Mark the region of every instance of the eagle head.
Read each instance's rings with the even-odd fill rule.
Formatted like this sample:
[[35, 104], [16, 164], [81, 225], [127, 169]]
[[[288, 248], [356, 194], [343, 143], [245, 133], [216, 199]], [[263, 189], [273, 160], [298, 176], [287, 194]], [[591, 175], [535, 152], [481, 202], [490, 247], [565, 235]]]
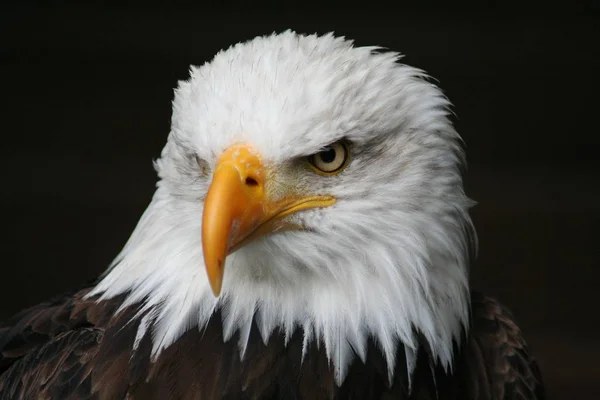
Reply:
[[202, 329], [216, 309], [221, 311], [225, 341], [238, 331], [240, 354], [244, 354], [251, 326], [255, 322], [265, 343], [276, 328], [288, 337], [300, 328], [303, 332], [305, 350], [312, 342], [323, 345], [341, 383], [353, 357], [365, 358], [367, 339], [377, 341], [392, 373], [398, 346], [404, 346], [408, 363], [414, 362], [418, 334], [426, 339], [436, 360], [447, 368], [452, 362], [452, 347], [468, 320], [468, 262], [472, 230], [460, 170], [463, 163], [460, 139], [448, 118], [448, 101], [421, 71], [398, 62], [400, 55], [373, 47], [354, 47], [351, 41], [331, 35], [301, 35], [288, 31], [237, 44], [217, 54], [211, 62], [190, 69], [190, 79], [179, 83], [174, 96], [172, 124], [166, 145], [155, 165], [159, 178], [155, 195], [128, 242], [91, 294], [100, 300], [126, 293], [126, 304], [141, 303], [146, 314], [140, 330], [152, 329], [154, 356], [189, 329]]

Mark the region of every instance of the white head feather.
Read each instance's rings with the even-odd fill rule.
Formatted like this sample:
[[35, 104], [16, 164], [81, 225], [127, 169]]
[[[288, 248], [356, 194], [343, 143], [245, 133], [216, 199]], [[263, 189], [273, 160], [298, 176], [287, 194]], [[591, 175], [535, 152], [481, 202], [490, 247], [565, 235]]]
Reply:
[[[180, 83], [173, 103], [172, 129], [156, 168], [160, 177], [154, 197], [124, 249], [90, 295], [104, 299], [128, 292], [126, 305], [141, 302], [156, 318], [152, 327], [142, 324], [139, 334], [152, 329], [154, 357], [189, 329], [201, 329], [216, 309], [221, 309], [226, 340], [239, 330], [239, 347], [243, 356], [253, 317], [265, 341], [276, 327], [290, 335], [297, 329], [304, 330], [305, 344], [322, 342], [334, 367], [338, 384], [342, 382], [355, 353], [364, 360], [367, 337], [375, 337], [388, 361], [390, 378], [394, 370], [397, 345], [405, 346], [409, 370], [414, 366], [418, 330], [427, 339], [437, 363], [451, 367], [453, 345], [468, 322], [468, 251], [471, 229], [468, 208], [471, 203], [463, 192], [460, 168], [463, 162], [459, 138], [448, 119], [448, 103], [438, 88], [426, 81], [423, 72], [397, 62], [399, 55], [372, 47], [353, 47], [352, 42], [332, 35], [306, 37], [289, 31], [236, 45], [216, 55], [212, 62], [191, 70], [190, 80]], [[252, 144], [279, 172], [276, 178], [311, 193], [336, 196], [337, 202], [331, 207], [301, 212], [291, 217], [309, 230], [274, 234], [254, 241], [228, 256], [221, 297], [213, 297], [205, 271], [201, 243], [202, 205], [212, 176], [201, 169], [198, 158], [209, 173], [226, 147], [241, 141]], [[352, 143], [352, 160], [342, 174], [331, 178], [293, 168], [294, 160], [314, 153], [343, 137]]]

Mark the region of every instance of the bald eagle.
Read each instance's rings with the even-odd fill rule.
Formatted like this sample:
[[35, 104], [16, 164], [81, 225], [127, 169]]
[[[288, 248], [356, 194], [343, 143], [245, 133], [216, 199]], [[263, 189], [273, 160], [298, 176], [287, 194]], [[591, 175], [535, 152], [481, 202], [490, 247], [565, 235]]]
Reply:
[[357, 47], [344, 37], [308, 35], [288, 31], [233, 45], [200, 67], [191, 67], [189, 80], [179, 83], [174, 96], [171, 128], [166, 145], [155, 165], [159, 177], [156, 192], [125, 247], [105, 273], [90, 285], [25, 310], [0, 325], [0, 398], [5, 399], [347, 399], [543, 399], [544, 393], [538, 368], [510, 312], [496, 301], [470, 290], [468, 274], [476, 239], [468, 211], [472, 203], [464, 193], [461, 175], [464, 162], [461, 141], [449, 119], [449, 102], [423, 72], [399, 62], [399, 54], [372, 47]]

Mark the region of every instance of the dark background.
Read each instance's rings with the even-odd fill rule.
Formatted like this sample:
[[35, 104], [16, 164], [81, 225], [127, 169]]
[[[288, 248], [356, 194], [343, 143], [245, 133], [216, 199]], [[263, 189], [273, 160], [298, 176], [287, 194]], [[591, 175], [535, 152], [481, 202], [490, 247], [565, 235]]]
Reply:
[[356, 6], [343, 3], [324, 5], [317, 2], [243, 2], [231, 0], [223, 4], [200, 7], [166, 1], [162, 4], [93, 2], [84, 7], [74, 2], [56, 1], [46, 4], [26, 0], [0, 6], [0, 51], [1, 207], [3, 224], [0, 318], [98, 276], [120, 250], [152, 196], [156, 179], [151, 161], [159, 155], [169, 129], [173, 86], [187, 75], [188, 64], [204, 64], [219, 50], [241, 40], [290, 28], [307, 33], [331, 31], [354, 39], [358, 45], [380, 45], [406, 54], [405, 62], [430, 72], [454, 104], [456, 127], [466, 141], [469, 167], [465, 177], [467, 193], [480, 203], [472, 213], [480, 238], [479, 260], [473, 272], [473, 286], [499, 298], [513, 310], [541, 364], [552, 399], [600, 399], [600, 333], [597, 289], [600, 265], [600, 177], [598, 116], [600, 80], [600, 0], [554, 3], [509, 1], [486, 4], [473, 1], [441, 6], [432, 1], [406, 3], [402, 10], [393, 11], [388, 4], [372, 1]]

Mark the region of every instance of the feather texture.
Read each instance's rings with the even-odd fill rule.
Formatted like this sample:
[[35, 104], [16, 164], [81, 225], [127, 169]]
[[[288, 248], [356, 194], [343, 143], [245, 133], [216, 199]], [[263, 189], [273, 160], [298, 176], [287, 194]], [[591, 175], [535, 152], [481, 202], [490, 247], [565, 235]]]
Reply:
[[[430, 399], [493, 400], [500, 399], [541, 400], [544, 395], [539, 371], [510, 313], [494, 300], [475, 293], [472, 298], [472, 329], [459, 348], [451, 373], [438, 366], [432, 368], [431, 353], [424, 339], [419, 343], [410, 391], [405, 362], [397, 362], [392, 382], [388, 382], [388, 365], [377, 343], [368, 340], [364, 362], [357, 358], [349, 367], [348, 378], [341, 386], [336, 385], [335, 372], [325, 354], [313, 345], [309, 347], [302, 363], [298, 362], [303, 350], [302, 331], [296, 330], [286, 342], [284, 332], [275, 332], [265, 346], [256, 325], [252, 327], [244, 359], [240, 359], [236, 346], [237, 337], [224, 342], [221, 315], [217, 312], [203, 330], [189, 330], [175, 343], [166, 348], [155, 361], [151, 361], [151, 327], [141, 339], [134, 353], [133, 346], [140, 319], [134, 305], [115, 315], [123, 297], [97, 303], [84, 298], [85, 290], [24, 311], [0, 327], [0, 399], [112, 399], [116, 398], [139, 399], [405, 399], [421, 400]], [[402, 361], [404, 357], [400, 351], [395, 357]]]

